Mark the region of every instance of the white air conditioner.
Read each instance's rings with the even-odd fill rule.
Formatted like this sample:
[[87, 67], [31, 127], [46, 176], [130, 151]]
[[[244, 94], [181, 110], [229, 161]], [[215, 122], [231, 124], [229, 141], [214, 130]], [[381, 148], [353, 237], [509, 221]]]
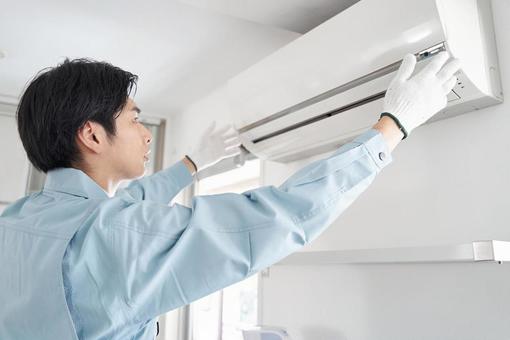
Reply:
[[228, 83], [229, 98], [234, 125], [240, 132], [243, 146], [260, 158], [285, 162], [332, 150], [373, 125], [379, 117], [385, 91], [406, 53], [415, 53], [418, 59], [417, 71], [429, 62], [429, 57], [445, 49], [462, 61], [462, 69], [458, 74], [458, 83], [450, 94], [448, 106], [429, 121], [438, 120], [499, 103], [503, 100], [497, 57], [490, 0], [362, 0], [277, 51], [233, 78]]

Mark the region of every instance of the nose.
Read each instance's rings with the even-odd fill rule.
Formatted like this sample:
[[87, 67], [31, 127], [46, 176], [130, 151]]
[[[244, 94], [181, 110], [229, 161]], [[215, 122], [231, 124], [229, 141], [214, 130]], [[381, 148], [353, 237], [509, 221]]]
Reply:
[[149, 145], [152, 141], [153, 137], [151, 131], [144, 126], [145, 132], [146, 132], [145, 134], [145, 138], [144, 136], [147, 145]]

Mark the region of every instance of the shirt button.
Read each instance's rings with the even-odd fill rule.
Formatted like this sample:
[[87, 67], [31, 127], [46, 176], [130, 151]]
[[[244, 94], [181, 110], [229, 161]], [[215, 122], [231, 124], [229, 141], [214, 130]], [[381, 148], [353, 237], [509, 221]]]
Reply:
[[387, 157], [386, 156], [384, 152], [380, 152], [379, 154], [379, 158], [381, 161], [385, 161], [383, 160]]

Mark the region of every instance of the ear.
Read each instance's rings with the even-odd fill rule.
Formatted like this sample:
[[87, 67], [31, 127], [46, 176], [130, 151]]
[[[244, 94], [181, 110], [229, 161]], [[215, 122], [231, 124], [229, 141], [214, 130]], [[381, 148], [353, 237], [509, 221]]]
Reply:
[[91, 121], [87, 121], [82, 128], [79, 129], [77, 133], [77, 141], [79, 145], [83, 148], [87, 149], [91, 152], [99, 154], [102, 153], [107, 143], [108, 143], [106, 131], [104, 129], [100, 124]]

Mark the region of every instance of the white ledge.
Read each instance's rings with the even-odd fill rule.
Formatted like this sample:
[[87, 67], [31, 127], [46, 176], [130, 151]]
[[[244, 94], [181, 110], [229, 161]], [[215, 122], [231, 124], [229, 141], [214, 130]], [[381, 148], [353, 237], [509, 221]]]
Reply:
[[409, 247], [395, 248], [365, 249], [330, 251], [312, 251], [298, 252], [290, 255], [275, 265], [317, 265], [340, 264], [347, 264], [410, 263], [460, 262], [499, 262], [510, 261], [510, 242], [493, 240], [487, 240], [446, 246]]

